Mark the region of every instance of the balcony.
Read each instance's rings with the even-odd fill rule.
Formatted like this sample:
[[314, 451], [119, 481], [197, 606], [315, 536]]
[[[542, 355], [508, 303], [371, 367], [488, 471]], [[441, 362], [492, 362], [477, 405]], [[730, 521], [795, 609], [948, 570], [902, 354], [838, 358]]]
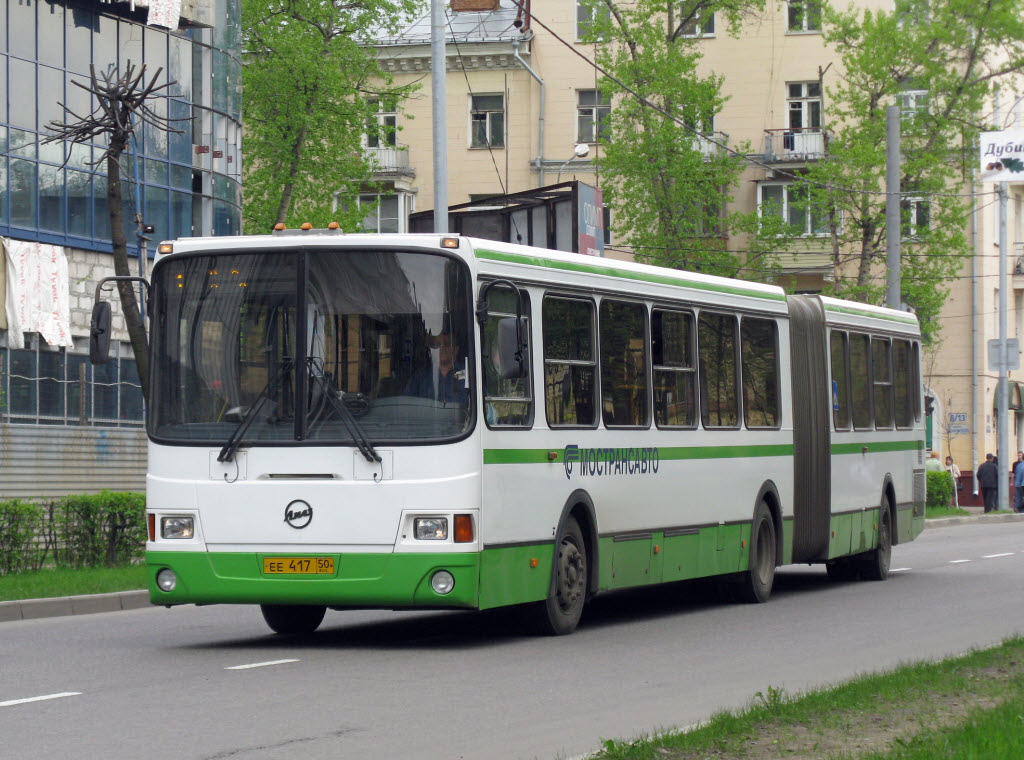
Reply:
[[725, 152], [727, 149], [727, 145], [729, 137], [726, 133], [716, 131], [711, 133], [699, 134], [693, 138], [693, 148], [700, 153], [707, 159]]
[[373, 167], [375, 178], [398, 176], [405, 176], [410, 177], [415, 176], [415, 170], [409, 166], [409, 156], [407, 146], [396, 145], [389, 146], [368, 147], [364, 149], [368, 159]]
[[826, 133], [820, 128], [791, 128], [788, 129], [765, 130], [765, 148], [764, 161], [769, 162], [804, 162], [823, 158], [825, 154], [825, 143]]

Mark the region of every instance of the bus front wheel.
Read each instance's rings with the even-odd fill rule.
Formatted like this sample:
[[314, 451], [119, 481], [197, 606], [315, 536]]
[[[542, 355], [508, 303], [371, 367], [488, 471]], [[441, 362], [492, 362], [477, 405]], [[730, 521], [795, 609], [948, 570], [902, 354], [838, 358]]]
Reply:
[[538, 603], [536, 610], [539, 633], [549, 635], [563, 635], [571, 633], [578, 625], [586, 599], [589, 569], [586, 545], [581, 528], [575, 518], [569, 517], [561, 534], [556, 548], [555, 563], [555, 591], [545, 601]]
[[313, 633], [319, 626], [325, 616], [326, 606], [314, 605], [283, 605], [261, 604], [260, 608], [264, 618], [269, 627], [277, 634], [290, 635], [301, 635]]
[[742, 574], [738, 590], [738, 596], [743, 601], [751, 603], [761, 603], [767, 601], [771, 594], [776, 568], [776, 534], [775, 527], [770, 511], [763, 500], [756, 507], [751, 528], [749, 563], [748, 570]]

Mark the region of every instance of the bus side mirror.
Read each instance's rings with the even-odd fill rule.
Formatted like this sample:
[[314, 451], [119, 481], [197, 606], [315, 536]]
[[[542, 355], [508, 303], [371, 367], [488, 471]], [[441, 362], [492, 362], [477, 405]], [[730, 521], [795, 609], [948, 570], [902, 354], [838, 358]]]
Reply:
[[517, 319], [513, 317], [505, 317], [498, 320], [497, 329], [497, 345], [494, 350], [492, 360], [501, 379], [511, 379], [525, 377], [527, 373], [526, 352], [526, 318], [519, 318], [519, 330], [517, 330]]
[[90, 363], [94, 365], [106, 363], [108, 359], [111, 327], [111, 308], [109, 303], [105, 301], [97, 301], [93, 306], [90, 329], [90, 338], [89, 349]]

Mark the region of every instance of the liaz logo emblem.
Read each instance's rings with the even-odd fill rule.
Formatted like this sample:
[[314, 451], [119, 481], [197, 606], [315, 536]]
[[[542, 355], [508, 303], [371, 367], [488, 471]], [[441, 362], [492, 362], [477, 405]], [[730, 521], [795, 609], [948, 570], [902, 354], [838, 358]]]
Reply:
[[284, 520], [290, 527], [297, 529], [302, 529], [308, 526], [312, 519], [313, 511], [311, 506], [303, 500], [294, 500], [287, 505], [285, 509]]

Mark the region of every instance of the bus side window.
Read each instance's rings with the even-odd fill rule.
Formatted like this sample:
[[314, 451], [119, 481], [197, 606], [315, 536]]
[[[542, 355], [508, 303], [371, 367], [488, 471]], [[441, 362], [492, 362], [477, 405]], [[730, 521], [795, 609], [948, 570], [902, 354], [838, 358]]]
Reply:
[[604, 425], [609, 426], [649, 426], [647, 364], [646, 308], [643, 304], [605, 300], [601, 302], [599, 316], [602, 411]]
[[881, 429], [893, 427], [893, 387], [892, 364], [889, 339], [872, 338], [871, 342], [872, 350], [872, 374], [875, 428]]
[[871, 383], [869, 337], [863, 334], [850, 334], [850, 361], [853, 422], [855, 429], [871, 429], [873, 425], [871, 397]]
[[698, 319], [698, 348], [700, 367], [700, 388], [702, 424], [707, 428], [738, 428], [740, 423], [739, 412], [738, 365], [737, 357], [738, 337], [737, 317], [730, 315], [702, 312]]
[[851, 421], [850, 414], [848, 361], [847, 350], [847, 334], [839, 331], [832, 331], [830, 338], [833, 419], [835, 430], [849, 430]]
[[544, 357], [545, 406], [549, 425], [591, 427], [596, 424], [596, 354], [594, 342], [594, 308], [592, 302], [567, 298], [547, 297], [543, 301], [542, 318]]
[[655, 309], [652, 313], [652, 351], [655, 421], [658, 427], [681, 427], [692, 428], [696, 426], [696, 374], [694, 360], [694, 337], [693, 314], [685, 312], [678, 312]]
[[773, 320], [747, 317], [743, 317], [741, 324], [741, 347], [744, 420], [747, 428], [777, 428], [780, 424], [779, 395], [779, 374], [776, 324]]
[[531, 318], [529, 293], [522, 289], [522, 315], [525, 326], [522, 337], [527, 346], [524, 354], [526, 373], [524, 377], [502, 378], [496, 363], [499, 326], [502, 319], [515, 319], [516, 311], [515, 296], [508, 287], [495, 286], [488, 292], [488, 317], [483, 336], [484, 418], [489, 427], [530, 427], [533, 421], [534, 407], [532, 388], [530, 326]]
[[913, 399], [914, 392], [912, 380], [913, 376], [911, 365], [911, 348], [909, 342], [904, 340], [894, 340], [893, 345], [893, 382], [895, 402], [894, 408], [895, 414], [895, 423], [898, 428], [911, 428], [914, 420]]

